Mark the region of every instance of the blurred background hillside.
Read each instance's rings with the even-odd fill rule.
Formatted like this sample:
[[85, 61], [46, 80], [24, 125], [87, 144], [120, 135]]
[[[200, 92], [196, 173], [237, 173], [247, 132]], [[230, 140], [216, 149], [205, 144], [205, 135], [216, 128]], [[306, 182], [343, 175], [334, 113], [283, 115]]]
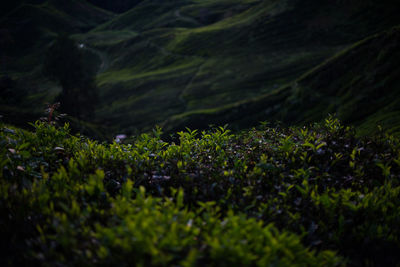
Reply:
[[60, 112], [68, 113], [68, 119], [75, 130], [100, 139], [108, 139], [118, 133], [130, 135], [149, 130], [160, 124], [167, 133], [186, 128], [206, 128], [209, 124], [228, 125], [233, 129], [242, 129], [257, 125], [260, 121], [281, 122], [288, 125], [314, 122], [334, 113], [346, 123], [355, 125], [360, 135], [374, 132], [378, 124], [395, 135], [400, 132], [399, 61], [400, 5], [390, 0], [351, 1], [283, 0], [122, 0], [115, 1], [94, 0], [21, 0], [17, 1], [3, 1], [0, 5], [0, 112], [3, 121], [21, 126], [40, 118], [47, 103], [61, 102]]

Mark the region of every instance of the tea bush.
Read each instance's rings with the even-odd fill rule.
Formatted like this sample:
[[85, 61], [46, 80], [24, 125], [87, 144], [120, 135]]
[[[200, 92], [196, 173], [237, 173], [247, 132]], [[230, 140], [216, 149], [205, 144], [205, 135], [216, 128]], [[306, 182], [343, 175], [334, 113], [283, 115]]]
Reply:
[[70, 134], [68, 126], [60, 127], [38, 122], [34, 124], [35, 132], [28, 132], [0, 124], [0, 222], [2, 265], [124, 265], [225, 266], [232, 265], [285, 266], [394, 265], [400, 262], [400, 229], [400, 140], [382, 133], [372, 137], [358, 138], [352, 128], [341, 125], [337, 119], [329, 117], [322, 123], [306, 127], [272, 128], [265, 125], [235, 134], [223, 127], [201, 132], [189, 130], [177, 133], [175, 142], [163, 142], [161, 129], [135, 137], [131, 144], [103, 143]]

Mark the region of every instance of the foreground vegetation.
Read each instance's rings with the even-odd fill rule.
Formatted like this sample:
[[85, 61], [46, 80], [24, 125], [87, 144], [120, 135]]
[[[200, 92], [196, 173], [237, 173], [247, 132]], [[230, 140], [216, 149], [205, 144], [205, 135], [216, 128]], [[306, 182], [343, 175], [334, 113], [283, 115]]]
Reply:
[[352, 128], [342, 126], [335, 118], [328, 118], [323, 123], [301, 128], [270, 128], [265, 125], [234, 135], [223, 127], [200, 133], [196, 131], [179, 132], [172, 143], [162, 142], [160, 129], [135, 137], [131, 144], [102, 144], [84, 137], [71, 135], [67, 125], [60, 128], [44, 123], [37, 122], [33, 133], [0, 124], [0, 217], [1, 251], [7, 256], [0, 259], [2, 265], [34, 264], [57, 265], [174, 265], [179, 266], [208, 265], [311, 266], [364, 265], [391, 266], [399, 262], [400, 238], [400, 140], [381, 133], [373, 137], [358, 139]]

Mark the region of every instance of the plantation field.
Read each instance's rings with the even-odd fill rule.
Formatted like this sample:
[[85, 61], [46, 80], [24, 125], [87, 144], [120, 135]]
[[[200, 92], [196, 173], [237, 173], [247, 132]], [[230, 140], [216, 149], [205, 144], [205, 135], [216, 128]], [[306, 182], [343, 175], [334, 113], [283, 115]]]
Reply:
[[[54, 102], [61, 89], [60, 85], [51, 81], [43, 75], [43, 56], [61, 32], [71, 36], [84, 54], [83, 60], [97, 70], [95, 79], [100, 99], [90, 122], [70, 123], [77, 130], [87, 123], [95, 126], [88, 134], [106, 139], [118, 133], [133, 134], [149, 131], [156, 125], [161, 125], [170, 133], [189, 127], [194, 128], [205, 128], [211, 123], [222, 125], [229, 123], [235, 130], [251, 127], [265, 120], [273, 121], [278, 120], [290, 125], [321, 120], [329, 114], [335, 113], [345, 122], [356, 126], [360, 135], [371, 133], [378, 123], [396, 135], [399, 129], [397, 96], [399, 87], [395, 80], [398, 54], [395, 48], [398, 41], [399, 5], [389, 0], [356, 1], [327, 3], [315, 0], [221, 0], [213, 1], [187, 0], [171, 1], [151, 0], [133, 1], [124, 6], [117, 2], [110, 9], [123, 13], [112, 13], [84, 1], [51, 0], [46, 1], [20, 0], [21, 4], [0, 17], [1, 36], [5, 35], [4, 49], [7, 61], [0, 70], [0, 76], [12, 77], [17, 84], [13, 101], [0, 102], [0, 111], [6, 121], [25, 127], [34, 114], [40, 114], [46, 102]], [[9, 110], [18, 110], [18, 118]]]
[[[291, 0], [17, 0], [0, 2], [0, 266], [400, 266], [400, 85], [399, 81], [400, 5], [392, 0], [347, 1]], [[42, 117], [47, 103], [46, 117]]]
[[344, 126], [335, 118], [328, 117], [323, 123], [291, 128], [268, 127], [266, 123], [256, 128], [234, 134], [222, 126], [206, 131], [189, 130], [176, 133], [172, 142], [163, 142], [161, 129], [134, 137], [126, 144], [106, 144], [70, 134], [68, 126], [59, 127], [39, 122], [34, 124], [35, 131], [31, 132], [0, 124], [0, 205], [1, 265], [50, 265], [73, 266], [79, 265], [204, 266], [393, 266], [399, 263], [400, 183], [400, 143], [398, 139], [380, 131], [372, 137], [357, 138], [353, 128]]
[[172, 116], [162, 124], [166, 129], [172, 131], [186, 127], [204, 128], [212, 123], [225, 122], [237, 129], [250, 127], [267, 118], [271, 121], [278, 120], [290, 125], [320, 121], [329, 114], [336, 114], [347, 123], [356, 126], [359, 135], [369, 134], [377, 130], [376, 125], [380, 125], [395, 135], [399, 135], [399, 129], [396, 125], [399, 109], [400, 85], [397, 78], [400, 74], [398, 68], [393, 67], [392, 62], [396, 61], [399, 57], [397, 45], [400, 35], [400, 28], [397, 26], [381, 33], [376, 34], [357, 43], [338, 53], [292, 82], [263, 95], [213, 109], [206, 109], [188, 112]]

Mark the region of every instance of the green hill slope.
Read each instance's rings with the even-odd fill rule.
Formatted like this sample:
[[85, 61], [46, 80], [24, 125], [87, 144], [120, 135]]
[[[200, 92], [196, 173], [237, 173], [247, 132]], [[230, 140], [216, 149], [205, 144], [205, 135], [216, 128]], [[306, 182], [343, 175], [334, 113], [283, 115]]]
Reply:
[[278, 120], [288, 123], [300, 123], [318, 121], [329, 113], [335, 113], [345, 121], [358, 126], [359, 133], [363, 134], [377, 130], [377, 124], [397, 134], [399, 133], [399, 115], [400, 107], [399, 103], [400, 85], [397, 78], [400, 74], [396, 64], [400, 57], [397, 47], [400, 37], [400, 27], [394, 28], [361, 41], [339, 53], [294, 81], [263, 96], [240, 102], [217, 109], [202, 110], [178, 115], [165, 122], [164, 126], [173, 128], [178, 125], [175, 129], [187, 126], [192, 127], [205, 127], [210, 123], [230, 123], [235, 127], [248, 127], [262, 120]]
[[95, 5], [110, 11], [118, 13], [122, 13], [130, 9], [143, 0], [115, 0], [111, 1], [107, 0], [86, 0], [89, 2]]
[[[64, 31], [69, 32], [91, 57], [92, 63], [98, 70], [96, 81], [99, 89], [100, 101], [95, 115], [97, 124], [108, 127], [110, 132], [134, 133], [149, 130], [156, 124], [166, 123], [168, 129], [177, 129], [183, 126], [197, 125], [201, 127], [211, 122], [223, 123], [228, 122], [236, 126], [253, 125], [255, 121], [280, 119], [284, 121], [291, 122], [320, 118], [319, 113], [337, 111], [346, 122], [363, 123], [366, 116], [376, 113], [382, 105], [368, 105], [372, 112], [359, 113], [359, 118], [348, 118], [344, 115], [355, 113], [345, 108], [352, 100], [341, 95], [352, 74], [343, 70], [338, 77], [331, 76], [329, 98], [323, 99], [323, 104], [312, 109], [319, 112], [311, 115], [311, 109], [296, 110], [301, 100], [296, 98], [295, 90], [288, 89], [292, 83], [339, 52], [349, 48], [361, 40], [400, 24], [399, 12], [400, 7], [392, 1], [339, 1], [257, 0], [181, 0], [177, 1], [145, 0], [135, 3], [133, 8], [119, 15], [112, 15], [85, 2], [53, 0], [41, 5], [25, 5], [1, 21], [8, 23], [20, 13], [29, 15], [32, 29], [22, 27], [27, 33], [17, 34], [21, 47], [15, 46], [15, 60], [11, 60], [5, 73], [25, 82], [21, 85], [26, 87], [34, 83], [38, 89], [30, 95], [33, 105], [40, 106], [45, 101], [51, 101], [60, 90], [41, 76], [41, 59], [55, 32]], [[330, 100], [341, 98], [340, 102], [334, 102], [341, 107], [319, 109], [331, 105]], [[306, 88], [297, 88], [299, 96], [311, 94]], [[259, 114], [258, 110], [280, 108], [276, 111]], [[366, 51], [359, 51], [360, 65], [365, 56]], [[390, 75], [387, 68], [381, 71], [381, 76]], [[196, 114], [205, 114], [200, 122]], [[382, 116], [392, 117], [383, 110]], [[321, 90], [316, 84], [312, 90]], [[353, 60], [348, 64], [357, 64], [357, 60]], [[238, 110], [245, 110], [237, 117]], [[375, 122], [381, 115], [375, 114]], [[388, 66], [394, 61], [388, 60]], [[245, 106], [255, 104], [250, 108]], [[362, 127], [368, 128], [368, 123]]]
[[296, 79], [325, 60], [352, 43], [400, 22], [395, 13], [399, 8], [388, 3], [375, 1], [364, 3], [355, 0], [345, 6], [339, 2], [332, 4], [316, 1], [182, 1], [175, 2], [144, 1], [131, 10], [96, 28], [89, 36], [98, 35], [101, 43], [101, 33], [113, 30], [115, 34], [129, 31], [132, 36], [108, 47], [97, 43], [95, 39], [81, 36], [83, 41], [88, 40], [90, 46], [97, 47], [111, 58], [109, 68], [98, 76], [98, 82], [104, 101], [97, 114], [101, 121], [127, 131], [149, 129], [156, 123], [160, 123], [170, 117], [205, 110], [211, 110], [270, 93], [276, 89]]

